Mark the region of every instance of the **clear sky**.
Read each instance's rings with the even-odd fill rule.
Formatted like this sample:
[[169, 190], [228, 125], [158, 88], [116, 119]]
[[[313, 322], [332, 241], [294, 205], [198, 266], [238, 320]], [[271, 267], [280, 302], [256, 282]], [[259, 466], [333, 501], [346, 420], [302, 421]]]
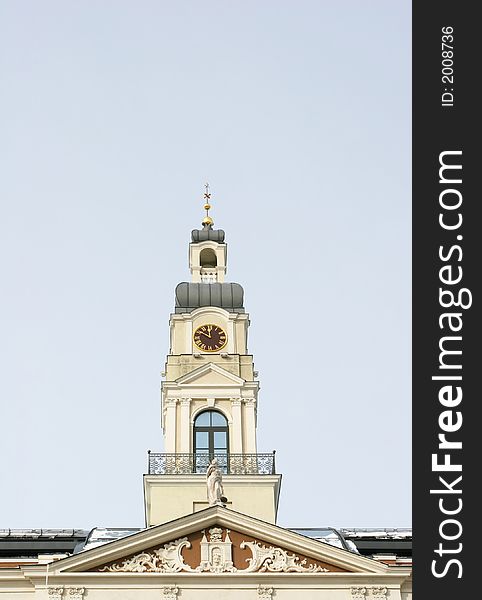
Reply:
[[139, 526], [144, 525], [142, 479], [149, 449], [162, 451], [159, 384], [169, 340], [168, 323], [177, 282], [189, 280], [187, 253], [191, 229], [201, 226], [203, 184], [210, 181], [215, 227], [224, 228], [228, 245], [228, 280], [242, 283], [251, 321], [249, 347], [259, 373], [258, 451], [277, 450], [277, 468], [283, 475], [278, 524], [294, 527], [343, 526], [410, 527], [411, 432], [410, 61], [410, 1], [340, 0], [147, 1], [2, 0], [0, 7], [0, 171], [0, 407], [0, 528]]

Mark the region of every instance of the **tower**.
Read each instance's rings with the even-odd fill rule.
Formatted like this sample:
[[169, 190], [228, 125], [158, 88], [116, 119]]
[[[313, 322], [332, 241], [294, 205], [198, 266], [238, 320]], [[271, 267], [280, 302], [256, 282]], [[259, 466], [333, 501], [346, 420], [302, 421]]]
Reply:
[[202, 229], [192, 231], [189, 252], [190, 282], [178, 283], [175, 292], [175, 310], [170, 316], [170, 348], [161, 385], [161, 423], [164, 439], [164, 453], [149, 452], [147, 473], [144, 477], [145, 512], [147, 526], [163, 523], [207, 507], [206, 486], [206, 471], [212, 459], [216, 458], [222, 471], [226, 507], [272, 523], [276, 521], [281, 476], [275, 473], [274, 453], [258, 453], [256, 435], [259, 384], [247, 341], [250, 321], [244, 307], [244, 291], [240, 284], [226, 282], [227, 250], [224, 231], [213, 229], [214, 222], [209, 214], [211, 196], [207, 183], [204, 197], [206, 214], [202, 222]]

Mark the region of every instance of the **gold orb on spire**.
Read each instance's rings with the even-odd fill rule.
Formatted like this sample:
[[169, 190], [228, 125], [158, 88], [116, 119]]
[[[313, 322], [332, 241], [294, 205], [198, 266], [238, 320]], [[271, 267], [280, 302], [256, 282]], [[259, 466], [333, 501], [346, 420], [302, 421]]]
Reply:
[[209, 211], [211, 208], [210, 200], [211, 196], [211, 194], [209, 191], [209, 185], [207, 182], [205, 185], [204, 202], [205, 200], [204, 209], [205, 211], [206, 209], [206, 215], [202, 221], [202, 225], [206, 227], [211, 227], [214, 223], [213, 219], [209, 216]]

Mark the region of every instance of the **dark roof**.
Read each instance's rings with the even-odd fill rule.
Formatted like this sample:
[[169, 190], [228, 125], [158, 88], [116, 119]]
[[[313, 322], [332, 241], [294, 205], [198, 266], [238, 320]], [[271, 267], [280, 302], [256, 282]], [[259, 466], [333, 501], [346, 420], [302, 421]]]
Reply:
[[[0, 529], [0, 566], [12, 567], [12, 562], [2, 563], [2, 558], [7, 561], [15, 559], [23, 560], [31, 559], [35, 562], [40, 559], [42, 554], [74, 554], [135, 534], [145, 528], [103, 528], [97, 527], [89, 531], [78, 529]], [[287, 528], [292, 531], [346, 550], [390, 564], [403, 566], [411, 563], [412, 547], [412, 533], [410, 529], [400, 528], [383, 528], [375, 529], [322, 527], [320, 528]]]
[[306, 536], [355, 552], [364, 556], [384, 561], [384, 555], [390, 560], [409, 558], [412, 556], [412, 530], [407, 528], [297, 528], [291, 530]]
[[204, 226], [202, 230], [192, 230], [191, 235], [192, 242], [196, 243], [206, 241], [214, 241], [218, 243], [223, 243], [225, 238], [225, 232], [222, 230], [215, 230], [210, 226]]
[[242, 286], [236, 283], [194, 283], [182, 282], [177, 285], [175, 292], [175, 313], [187, 313], [197, 308], [210, 306], [219, 307], [231, 312], [243, 313], [244, 309], [243, 305], [244, 293]]
[[0, 529], [0, 557], [23, 557], [27, 558], [36, 557], [40, 554], [74, 553], [79, 547], [83, 547], [89, 535], [89, 531], [81, 529]]

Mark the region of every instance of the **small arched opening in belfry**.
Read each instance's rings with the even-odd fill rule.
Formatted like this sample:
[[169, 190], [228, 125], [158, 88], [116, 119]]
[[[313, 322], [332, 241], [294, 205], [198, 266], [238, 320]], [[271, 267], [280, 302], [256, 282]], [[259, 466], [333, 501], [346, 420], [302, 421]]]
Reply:
[[217, 259], [215, 251], [211, 248], [204, 248], [200, 254], [200, 264], [201, 268], [215, 268], [217, 265]]

